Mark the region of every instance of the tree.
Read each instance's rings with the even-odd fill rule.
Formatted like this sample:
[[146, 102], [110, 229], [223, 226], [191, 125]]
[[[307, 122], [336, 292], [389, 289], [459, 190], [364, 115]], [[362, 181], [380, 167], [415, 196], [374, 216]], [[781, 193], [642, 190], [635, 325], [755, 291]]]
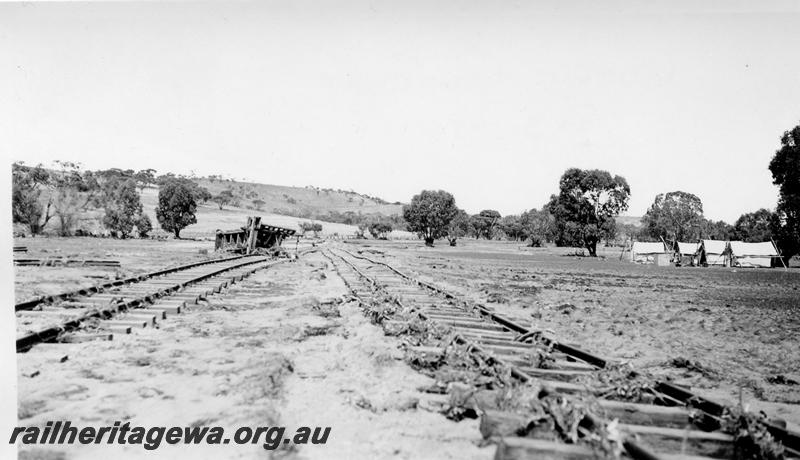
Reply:
[[234, 201], [234, 195], [232, 189], [226, 189], [211, 198], [212, 201], [218, 204], [220, 210], [222, 210], [224, 206], [229, 204]]
[[145, 169], [137, 172], [133, 176], [136, 181], [137, 187], [142, 191], [149, 185], [154, 185], [157, 183], [155, 174], [157, 170], [151, 169]]
[[207, 188], [200, 186], [193, 182], [195, 184], [194, 193], [195, 201], [203, 204], [212, 199], [212, 195]]
[[733, 227], [729, 224], [723, 221], [713, 221], [704, 219], [700, 232], [700, 237], [703, 238], [715, 240], [729, 240], [733, 235]]
[[615, 232], [615, 217], [621, 212], [627, 209], [630, 192], [630, 188], [626, 180], [620, 176], [612, 176], [607, 171], [597, 170], [583, 170], [576, 168], [570, 168], [561, 177], [559, 194], [552, 196], [548, 208], [555, 219], [556, 242], [559, 246], [572, 245], [585, 247], [589, 252], [590, 256], [595, 257], [597, 243], [603, 238], [607, 238]]
[[301, 236], [305, 236], [307, 232], [311, 231], [314, 233], [314, 237], [318, 237], [319, 233], [323, 228], [321, 224], [316, 222], [300, 222], [299, 226], [301, 230]]
[[393, 226], [390, 220], [381, 217], [373, 218], [368, 224], [368, 229], [373, 238], [380, 239], [387, 239], [387, 235], [393, 230]]
[[[53, 216], [51, 212], [52, 204], [52, 196], [43, 196], [45, 190], [49, 187], [51, 182], [49, 172], [40, 165], [33, 167], [27, 166], [22, 163], [13, 163], [12, 168], [12, 216], [13, 222], [27, 225], [32, 235], [39, 234]], [[47, 205], [41, 204], [43, 200]]]
[[642, 234], [642, 227], [629, 223], [616, 222], [616, 244], [624, 246], [629, 240], [641, 238]]
[[266, 203], [264, 200], [258, 199], [256, 199], [252, 201], [252, 202], [256, 209], [256, 210], [261, 211], [263, 207]]
[[115, 237], [126, 238], [131, 234], [136, 223], [142, 213], [142, 206], [139, 195], [136, 190], [136, 184], [135, 180], [122, 178], [108, 183], [104, 186], [105, 202], [105, 214], [103, 220], [104, 226], [110, 230]]
[[191, 183], [192, 182], [185, 179], [173, 179], [160, 187], [158, 199], [158, 205], [156, 209], [156, 217], [161, 227], [166, 231], [173, 232], [176, 238], [180, 238], [180, 231], [187, 226], [197, 222], [195, 214], [197, 206], [195, 200]]
[[494, 210], [482, 210], [479, 214], [472, 216], [471, 221], [472, 221], [472, 225], [475, 229], [478, 238], [482, 237], [486, 239], [492, 239], [494, 229], [500, 220], [501, 216], [499, 212]]
[[676, 191], [663, 194], [658, 194], [653, 203], [642, 218], [645, 233], [653, 238], [662, 238], [673, 241], [692, 241], [697, 239], [704, 220], [703, 215], [703, 207], [700, 198], [693, 194], [681, 191]]
[[533, 209], [523, 213], [520, 217], [520, 222], [524, 228], [524, 232], [530, 240], [530, 247], [540, 247], [545, 241], [552, 241], [555, 229], [554, 217], [545, 205], [541, 210]]
[[800, 124], [789, 131], [784, 132], [781, 138], [781, 148], [777, 150], [769, 165], [769, 169], [773, 177], [773, 183], [779, 187], [779, 197], [776, 209], [779, 223], [776, 227], [775, 237], [779, 248], [786, 264], [792, 256], [800, 252]]
[[424, 190], [419, 194], [413, 197], [410, 204], [403, 207], [403, 216], [408, 224], [409, 230], [416, 233], [423, 238], [427, 246], [433, 246], [435, 239], [440, 238], [447, 235], [448, 226], [458, 211], [454, 197], [448, 192], [442, 190], [436, 191]]
[[70, 236], [78, 213], [85, 211], [90, 204], [97, 202], [98, 195], [102, 190], [94, 174], [90, 171], [82, 171], [79, 164], [65, 161], [54, 161], [59, 170], [51, 172], [50, 176], [53, 189], [52, 202], [54, 215], [58, 218], [60, 236]]
[[741, 215], [734, 224], [733, 229], [733, 239], [749, 242], [757, 242], [770, 241], [773, 237], [775, 232], [780, 226], [780, 220], [777, 214], [767, 209], [762, 208], [754, 212]]
[[458, 209], [455, 215], [448, 225], [447, 230], [447, 236], [450, 246], [456, 246], [457, 238], [462, 238], [471, 233], [471, 226], [470, 217], [463, 209]]
[[507, 215], [500, 220], [497, 226], [505, 235], [508, 238], [515, 241], [526, 240], [529, 235], [522, 219], [522, 215]]

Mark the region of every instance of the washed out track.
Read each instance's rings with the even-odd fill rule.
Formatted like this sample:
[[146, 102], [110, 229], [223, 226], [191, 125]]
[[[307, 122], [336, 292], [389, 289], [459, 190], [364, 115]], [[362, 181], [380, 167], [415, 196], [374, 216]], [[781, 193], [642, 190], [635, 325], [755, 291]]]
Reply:
[[16, 352], [24, 352], [39, 343], [58, 341], [70, 342], [113, 338], [113, 333], [130, 333], [132, 329], [151, 326], [171, 315], [178, 314], [189, 305], [215, 293], [257, 271], [288, 260], [255, 255], [251, 256], [237, 256], [205, 261], [162, 270], [122, 280], [117, 280], [54, 296], [50, 296], [15, 305], [17, 320]]
[[[590, 414], [581, 422], [590, 428], [614, 426], [620, 437], [624, 455], [638, 459], [676, 459], [733, 458], [739, 455], [734, 436], [722, 430], [721, 419], [728, 409], [722, 405], [699, 396], [685, 388], [665, 381], [653, 381], [649, 388], [652, 403], [630, 402], [611, 397], [594, 376], [615, 365], [611, 361], [528, 328], [481, 305], [466, 302], [438, 287], [419, 280], [381, 261], [343, 249], [329, 249], [324, 252], [354, 295], [364, 303], [383, 301], [388, 297], [376, 298], [376, 292], [382, 292], [406, 310], [411, 310], [423, 320], [439, 323], [455, 330], [455, 341], [467, 345], [471, 351], [509, 367], [513, 378], [521, 382], [534, 381], [567, 398], [592, 398], [599, 408], [598, 415]], [[569, 444], [553, 441], [551, 436], [518, 437], [513, 433], [501, 433], [491, 438], [497, 443], [496, 459], [525, 458], [597, 458], [597, 451], [587, 444]], [[787, 430], [778, 420], [760, 422], [775, 439], [782, 443], [786, 458], [800, 458], [800, 435]], [[499, 425], [523, 426], [528, 422], [517, 414], [488, 410], [482, 414], [482, 428]], [[530, 360], [530, 352], [539, 350], [550, 358], [545, 369]]]

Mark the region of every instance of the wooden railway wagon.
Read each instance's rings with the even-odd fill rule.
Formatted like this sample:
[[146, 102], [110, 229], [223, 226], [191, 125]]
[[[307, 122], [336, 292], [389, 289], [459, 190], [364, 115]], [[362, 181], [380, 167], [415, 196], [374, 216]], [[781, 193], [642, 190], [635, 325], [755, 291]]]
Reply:
[[295, 234], [297, 230], [267, 225], [260, 223], [260, 217], [248, 217], [247, 225], [239, 229], [227, 231], [217, 230], [215, 242], [215, 251], [226, 250], [248, 253], [252, 253], [258, 248], [263, 248], [267, 249], [279, 246], [285, 238]]

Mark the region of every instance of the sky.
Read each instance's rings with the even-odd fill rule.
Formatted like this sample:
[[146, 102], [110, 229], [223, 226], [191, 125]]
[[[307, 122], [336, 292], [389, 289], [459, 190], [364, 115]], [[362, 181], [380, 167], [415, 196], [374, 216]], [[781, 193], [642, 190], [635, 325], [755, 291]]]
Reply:
[[0, 150], [7, 162], [46, 163], [60, 159], [80, 162], [89, 169], [116, 167], [202, 175], [217, 174], [271, 184], [342, 188], [405, 203], [422, 189], [445, 189], [470, 213], [493, 208], [505, 215], [544, 205], [557, 188], [560, 175], [569, 167], [603, 169], [626, 178], [632, 190], [628, 215], [642, 216], [657, 194], [681, 189], [701, 197], [707, 218], [733, 221], [742, 213], [775, 206], [778, 193], [767, 167], [783, 132], [800, 123], [800, 2], [694, 2], [366, 1], [190, 2], [0, 3]]

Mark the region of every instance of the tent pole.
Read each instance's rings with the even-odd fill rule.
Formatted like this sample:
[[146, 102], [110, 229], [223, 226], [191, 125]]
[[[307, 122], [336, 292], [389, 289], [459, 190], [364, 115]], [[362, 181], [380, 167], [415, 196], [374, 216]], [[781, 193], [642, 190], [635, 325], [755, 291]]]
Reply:
[[773, 239], [771, 237], [771, 241], [776, 252], [778, 253], [779, 259], [784, 267], [786, 272], [787, 270], [788, 272], [788, 267], [783, 259], [781, 252], [777, 247], [777, 246]]
[[[626, 242], [623, 246], [619, 259], [620, 261], [622, 260], [628, 243], [627, 244], [627, 240]], [[633, 238], [631, 237], [630, 237], [631, 239]]]

